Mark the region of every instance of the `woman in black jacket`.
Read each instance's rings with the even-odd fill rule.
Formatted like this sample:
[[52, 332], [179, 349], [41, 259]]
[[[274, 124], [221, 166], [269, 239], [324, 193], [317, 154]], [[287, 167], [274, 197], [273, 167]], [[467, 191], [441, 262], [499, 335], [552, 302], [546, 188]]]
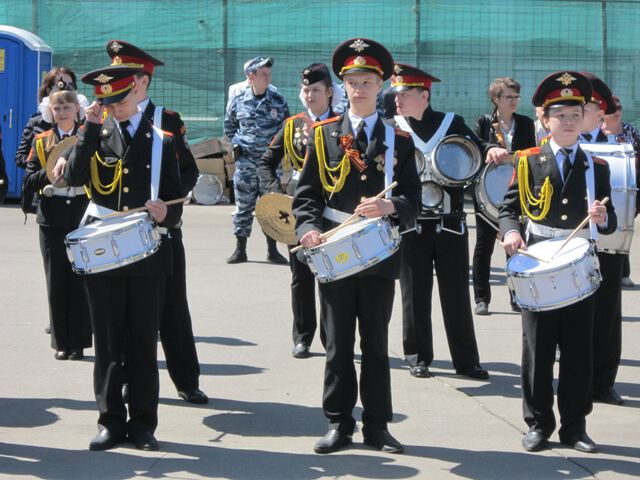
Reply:
[[[520, 84], [514, 79], [507, 77], [501, 77], [492, 81], [487, 92], [494, 108], [492, 113], [483, 115], [478, 118], [474, 130], [477, 136], [488, 143], [497, 144], [511, 152], [525, 149], [536, 146], [535, 128], [533, 121], [528, 117], [514, 113], [520, 101]], [[478, 315], [489, 315], [488, 307], [491, 300], [490, 281], [490, 270], [491, 258], [495, 243], [497, 228], [488, 222], [485, 216], [478, 215], [479, 207], [474, 195], [474, 207], [476, 214], [476, 243], [473, 256], [472, 275], [476, 307], [474, 312]], [[516, 304], [511, 301], [512, 307], [515, 311], [519, 310]]]

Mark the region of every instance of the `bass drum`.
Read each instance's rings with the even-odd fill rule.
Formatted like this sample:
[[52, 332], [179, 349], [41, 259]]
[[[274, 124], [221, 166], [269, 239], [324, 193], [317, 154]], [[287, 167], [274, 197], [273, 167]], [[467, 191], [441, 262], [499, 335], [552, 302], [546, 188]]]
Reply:
[[214, 174], [200, 174], [196, 183], [191, 193], [192, 199], [197, 203], [204, 205], [215, 205], [221, 200], [223, 193], [223, 188], [219, 179]]
[[477, 175], [482, 165], [482, 156], [480, 151], [476, 144], [466, 137], [459, 135], [450, 135], [441, 139], [436, 145], [431, 155], [430, 170], [435, 180], [445, 186], [459, 186], [471, 182]]
[[475, 181], [475, 198], [479, 208], [480, 213], [487, 217], [488, 219], [497, 224], [499, 209], [507, 192], [513, 178], [515, 170], [513, 164], [509, 163], [495, 164], [497, 163], [490, 163]]

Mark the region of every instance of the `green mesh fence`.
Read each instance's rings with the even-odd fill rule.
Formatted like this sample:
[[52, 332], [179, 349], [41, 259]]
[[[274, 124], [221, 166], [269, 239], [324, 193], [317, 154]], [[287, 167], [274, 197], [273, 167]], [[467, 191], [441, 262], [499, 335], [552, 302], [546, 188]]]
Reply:
[[[329, 63], [334, 46], [347, 38], [359, 36], [374, 38], [387, 46], [398, 61], [416, 64], [443, 80], [434, 86], [432, 94], [435, 109], [456, 111], [467, 118], [468, 124], [491, 108], [485, 91], [492, 78], [511, 75], [523, 84], [521, 113], [533, 115], [529, 100], [537, 83], [551, 71], [563, 69], [589, 70], [603, 77], [623, 102], [625, 121], [640, 124], [640, 97], [635, 80], [640, 61], [637, 51], [640, 44], [640, 0], [581, 1], [533, 0], [339, 0], [326, 0], [322, 2], [223, 0], [0, 0], [0, 23], [31, 30], [54, 49], [54, 64], [68, 66], [80, 74], [108, 63], [104, 47], [108, 39], [122, 39], [138, 45], [164, 61], [167, 66], [157, 69], [150, 93], [155, 102], [180, 112], [186, 121], [192, 141], [221, 134], [228, 85], [243, 80], [242, 63], [258, 54], [274, 56], [273, 82], [288, 99], [292, 113], [303, 109], [298, 99], [299, 73], [307, 64], [318, 61]], [[90, 90], [80, 86], [82, 92], [90, 96]]]

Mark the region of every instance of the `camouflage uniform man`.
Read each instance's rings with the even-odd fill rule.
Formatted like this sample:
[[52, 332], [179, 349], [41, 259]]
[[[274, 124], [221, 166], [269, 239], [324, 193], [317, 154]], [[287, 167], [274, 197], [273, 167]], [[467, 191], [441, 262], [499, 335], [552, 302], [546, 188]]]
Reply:
[[[261, 193], [259, 185], [257, 169], [261, 158], [267, 148], [270, 141], [277, 132], [285, 119], [289, 117], [289, 109], [284, 97], [268, 87], [271, 79], [272, 58], [256, 57], [245, 64], [245, 72], [251, 84], [243, 93], [233, 98], [226, 113], [224, 123], [224, 132], [234, 146], [234, 154], [236, 161], [236, 170], [234, 176], [234, 189], [236, 208], [233, 218], [234, 234], [237, 239], [236, 251], [227, 259], [227, 263], [239, 263], [247, 261], [246, 243], [251, 231], [255, 206], [257, 199]], [[273, 263], [286, 264], [287, 260], [277, 251], [275, 240], [267, 237], [268, 251], [267, 260]]]

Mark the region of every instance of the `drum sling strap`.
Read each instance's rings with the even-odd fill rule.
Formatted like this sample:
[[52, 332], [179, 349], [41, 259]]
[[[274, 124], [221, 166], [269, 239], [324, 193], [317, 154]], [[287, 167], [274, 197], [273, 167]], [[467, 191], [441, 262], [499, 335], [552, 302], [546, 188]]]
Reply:
[[429, 141], [425, 143], [412, 129], [405, 117], [397, 115], [394, 118], [400, 129], [411, 134], [415, 145], [423, 154], [428, 155], [432, 152], [436, 145], [446, 134], [454, 118], [454, 112], [447, 112], [438, 129], [434, 134]]

